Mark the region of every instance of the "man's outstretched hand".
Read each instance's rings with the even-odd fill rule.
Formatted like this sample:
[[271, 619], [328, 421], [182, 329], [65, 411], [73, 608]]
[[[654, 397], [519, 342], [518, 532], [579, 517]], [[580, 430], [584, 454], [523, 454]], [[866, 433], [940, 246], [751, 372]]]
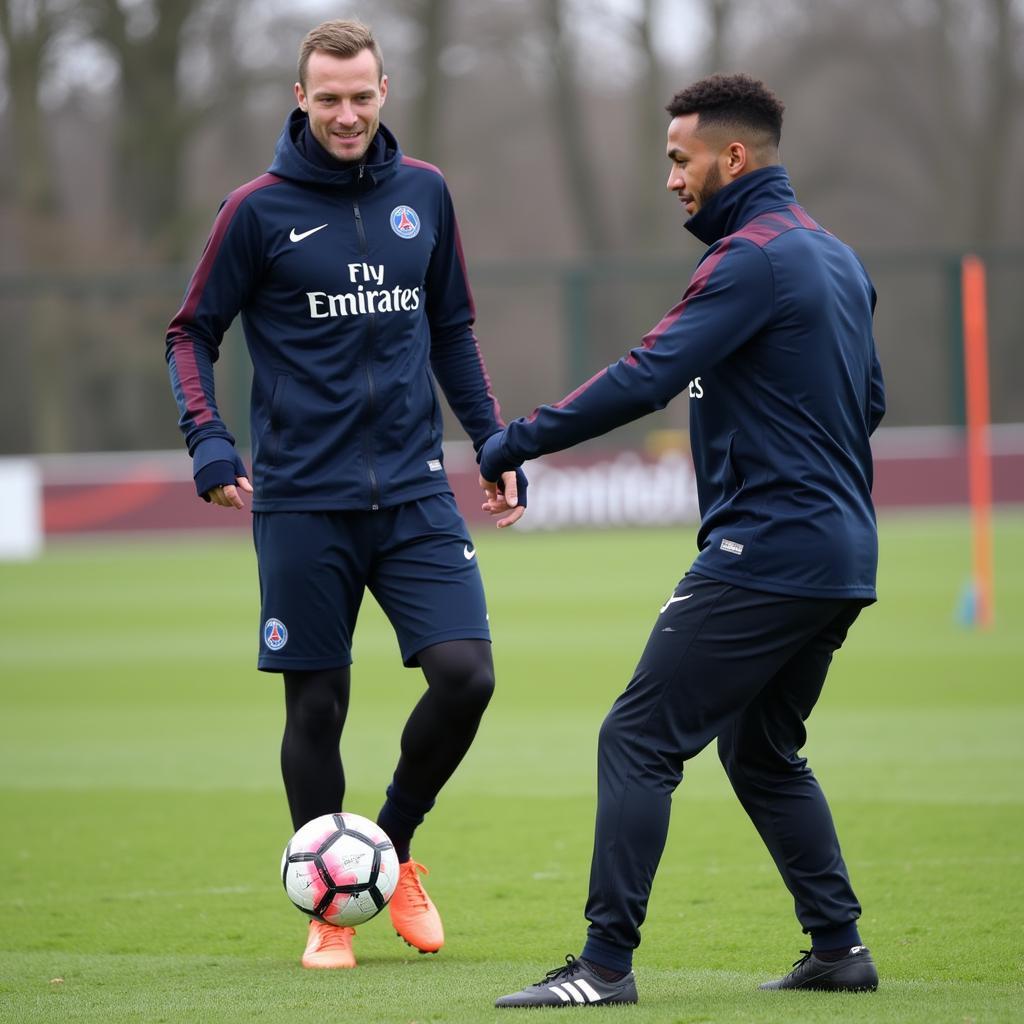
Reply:
[[211, 503], [230, 508], [242, 509], [246, 506], [239, 492], [243, 492], [250, 495], [254, 492], [249, 480], [243, 476], [238, 476], [236, 480], [236, 485], [226, 485], [215, 487], [206, 493]]
[[504, 472], [501, 476], [501, 480], [496, 482], [488, 481], [481, 475], [479, 482], [485, 493], [485, 500], [480, 508], [494, 517], [499, 517], [496, 525], [499, 529], [514, 525], [525, 514], [527, 481], [524, 472], [520, 469]]
[[499, 431], [484, 442], [479, 453], [480, 477], [479, 482], [485, 493], [485, 500], [481, 507], [486, 513], [499, 518], [496, 525], [499, 529], [514, 525], [522, 516], [526, 508], [528, 480], [522, 469], [510, 466], [502, 453], [502, 443], [505, 431]]

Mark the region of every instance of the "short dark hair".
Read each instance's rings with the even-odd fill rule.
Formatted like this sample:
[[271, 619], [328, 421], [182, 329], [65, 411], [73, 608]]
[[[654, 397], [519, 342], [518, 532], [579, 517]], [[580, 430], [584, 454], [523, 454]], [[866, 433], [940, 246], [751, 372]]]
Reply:
[[763, 83], [744, 74], [715, 74], [694, 83], [676, 94], [665, 109], [674, 117], [698, 114], [698, 128], [714, 125], [739, 126], [768, 133], [776, 147], [780, 143], [784, 104]]
[[356, 19], [344, 20], [338, 19], [324, 22], [309, 32], [301, 43], [298, 66], [298, 78], [304, 89], [308, 62], [314, 52], [324, 52], [336, 57], [349, 58], [356, 56], [365, 49], [370, 50], [376, 60], [379, 78], [383, 78], [383, 66], [381, 50], [370, 28]]

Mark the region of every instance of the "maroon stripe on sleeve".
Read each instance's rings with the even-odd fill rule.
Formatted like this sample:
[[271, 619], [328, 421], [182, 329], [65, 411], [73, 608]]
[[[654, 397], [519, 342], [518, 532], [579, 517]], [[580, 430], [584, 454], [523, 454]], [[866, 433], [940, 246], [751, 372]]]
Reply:
[[468, 272], [465, 259], [458, 222], [453, 210], [452, 218], [454, 235], [454, 244], [458, 260], [463, 277], [471, 317], [475, 320], [476, 316], [476, 311], [475, 302], [469, 282]]
[[[677, 308], [680, 313], [689, 301], [704, 290], [710, 277], [726, 255], [731, 245], [732, 237], [730, 236], [723, 240], [719, 248], [702, 262], [693, 275], [682, 301]], [[665, 321], [672, 315], [670, 314], [649, 333], [660, 336], [669, 325]], [[672, 321], [678, 318], [678, 313]]]
[[[754, 218], [746, 227], [756, 224], [759, 226], [770, 226], [774, 225], [780, 233], [794, 228], [798, 225], [783, 212], [769, 211]], [[741, 228], [737, 233], [740, 233], [745, 229]]]
[[792, 230], [794, 226], [776, 227], [756, 219], [737, 231], [733, 237], [741, 238], [763, 247], [787, 230]]
[[493, 385], [485, 364], [478, 340], [473, 334], [473, 342], [481, 374], [485, 384], [486, 392], [488, 398], [491, 404], [492, 410], [495, 420], [500, 426], [504, 426], [504, 421], [502, 418], [500, 405], [494, 393]]
[[[641, 348], [652, 349], [660, 337], [676, 323], [685, 310], [690, 301], [703, 291], [709, 279], [728, 251], [731, 239], [727, 237], [717, 250], [705, 259], [696, 270], [682, 300], [668, 312], [656, 326], [644, 337]], [[632, 366], [638, 365], [636, 358], [631, 351], [626, 358], [627, 365]]]
[[[469, 281], [469, 277], [457, 219], [453, 212], [452, 216], [454, 245], [462, 275], [471, 318], [476, 319], [475, 301]], [[493, 414], [497, 423], [503, 425], [500, 406], [493, 392], [493, 387], [478, 342], [474, 334], [473, 341], [482, 377], [486, 386], [487, 395], [492, 406]], [[443, 172], [435, 165], [403, 154], [401, 164], [405, 166], [427, 170], [443, 178]]]
[[781, 234], [801, 226], [814, 230], [823, 230], [798, 206], [792, 204], [787, 208], [787, 212], [793, 220], [788, 219], [785, 213], [775, 212], [768, 212], [757, 217], [731, 236], [748, 240], [762, 248]]
[[168, 334], [181, 388], [189, 411], [196, 425], [201, 425], [214, 419], [214, 412], [207, 399], [197, 365], [194, 347], [196, 343], [188, 328], [194, 318], [216, 257], [232, 219], [243, 201], [255, 191], [281, 181], [278, 176], [266, 173], [233, 191], [228, 197], [219, 212], [198, 264], [191, 278], [182, 306], [170, 323]]
[[[656, 326], [643, 338], [641, 346], [644, 350], [653, 348], [660, 337], [676, 323], [691, 300], [705, 288], [710, 277], [727, 252], [730, 244], [730, 239], [726, 238], [717, 250], [702, 263], [694, 274], [682, 300], [668, 312]], [[556, 410], [565, 407], [587, 390], [608, 371], [607, 366], [553, 406]], [[624, 363], [630, 367], [635, 367], [639, 362], [631, 350], [624, 358]], [[535, 419], [539, 412], [539, 408], [529, 417], [529, 421]]]
[[[457, 218], [453, 210], [452, 215], [453, 235], [454, 245], [462, 275], [471, 318], [476, 319], [476, 310], [475, 301], [470, 284], [466, 262]], [[492, 383], [488, 373], [478, 341], [473, 334], [473, 340], [482, 376], [485, 382], [488, 395], [496, 422], [503, 425], [500, 406], [494, 394]], [[429, 164], [403, 157], [403, 162], [409, 162], [414, 166], [420, 166], [442, 174], [437, 168]]]
[[[454, 244], [460, 267], [462, 272], [464, 285], [467, 294], [469, 307], [471, 316], [475, 319], [476, 315], [475, 302], [470, 285], [458, 221], [453, 208], [452, 217]], [[435, 165], [403, 155], [401, 161], [402, 165], [428, 170], [443, 178], [442, 172]]]
[[[553, 404], [552, 408], [561, 409], [568, 405], [608, 372], [608, 368], [605, 367], [558, 402]], [[538, 416], [541, 410], [539, 406], [527, 418], [527, 422], [533, 422]]]
[[192, 319], [201, 300], [204, 289], [221, 244], [229, 226], [240, 205], [249, 195], [258, 190], [281, 181], [278, 176], [268, 173], [260, 176], [237, 189], [230, 194], [219, 212], [199, 262], [193, 274], [182, 306], [170, 324], [173, 329]]
[[203, 387], [195, 356], [195, 343], [185, 340], [175, 342], [173, 356], [186, 406], [186, 410], [196, 427], [214, 420], [213, 410], [209, 403]]
[[431, 171], [443, 177], [441, 170], [433, 164], [404, 155], [401, 157], [401, 164], [407, 166], [414, 167]]
[[823, 230], [799, 205], [791, 204], [788, 208], [792, 214], [799, 222], [803, 227], [812, 230]]

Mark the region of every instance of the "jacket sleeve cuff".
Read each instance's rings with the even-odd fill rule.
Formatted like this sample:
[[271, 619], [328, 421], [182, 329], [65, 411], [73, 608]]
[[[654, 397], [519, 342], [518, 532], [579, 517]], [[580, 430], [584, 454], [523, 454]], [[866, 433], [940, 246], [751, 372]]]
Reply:
[[478, 462], [481, 476], [486, 480], [495, 481], [499, 479], [502, 472], [518, 468], [517, 464], [510, 460], [505, 449], [505, 432], [501, 431], [488, 438], [478, 453]]
[[235, 484], [237, 475], [234, 463], [224, 460], [219, 460], [207, 464], [195, 474], [194, 478], [197, 494], [205, 500], [209, 501], [208, 493], [215, 487]]
[[205, 498], [206, 494], [215, 487], [235, 483], [238, 476], [247, 476], [247, 471], [232, 442], [222, 437], [212, 437], [202, 440], [193, 451], [193, 475], [198, 495]]
[[234, 464], [239, 459], [232, 440], [221, 436], [206, 437], [198, 443], [192, 451], [193, 469], [193, 475], [196, 476], [206, 465], [218, 461], [224, 461]]
[[502, 433], [505, 428], [503, 424], [496, 424], [485, 433], [472, 441], [478, 463], [479, 463], [481, 452], [487, 440], [496, 434]]

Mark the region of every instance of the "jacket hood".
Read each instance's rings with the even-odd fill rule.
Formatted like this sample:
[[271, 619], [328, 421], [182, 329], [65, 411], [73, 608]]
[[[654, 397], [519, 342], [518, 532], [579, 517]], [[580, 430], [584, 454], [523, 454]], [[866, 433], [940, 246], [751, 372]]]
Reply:
[[306, 154], [306, 145], [319, 146], [309, 133], [307, 113], [296, 107], [289, 115], [277, 141], [273, 160], [267, 171], [280, 177], [304, 184], [339, 188], [368, 187], [381, 183], [393, 175], [400, 165], [402, 154], [396, 137], [381, 123], [363, 160], [356, 164], [336, 163], [336, 169], [329, 167], [329, 163], [334, 163], [327, 154], [323, 163], [313, 161]]
[[786, 170], [780, 165], [773, 165], [745, 174], [724, 187], [700, 210], [686, 222], [685, 227], [707, 246], [738, 230], [753, 218], [766, 211], [795, 204], [797, 200]]

